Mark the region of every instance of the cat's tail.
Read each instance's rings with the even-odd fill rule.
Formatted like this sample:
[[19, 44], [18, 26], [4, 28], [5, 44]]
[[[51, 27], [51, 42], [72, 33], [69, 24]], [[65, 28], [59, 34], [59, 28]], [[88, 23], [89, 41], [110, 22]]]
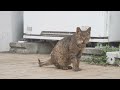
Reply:
[[53, 64], [51, 59], [48, 60], [44, 62], [41, 62], [39, 58], [38, 57], [38, 61], [39, 67], [51, 65]]
[[40, 68], [41, 66], [41, 62], [39, 58], [38, 59], [38, 64]]

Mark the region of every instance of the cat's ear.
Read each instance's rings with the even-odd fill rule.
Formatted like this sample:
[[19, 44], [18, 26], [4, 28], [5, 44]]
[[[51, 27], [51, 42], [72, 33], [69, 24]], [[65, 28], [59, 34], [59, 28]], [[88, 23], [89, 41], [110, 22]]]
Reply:
[[77, 35], [79, 33], [81, 33], [82, 29], [81, 31], [80, 27], [77, 27], [76, 30]]
[[87, 30], [87, 32], [89, 32], [90, 34], [91, 30], [91, 28], [90, 26]]

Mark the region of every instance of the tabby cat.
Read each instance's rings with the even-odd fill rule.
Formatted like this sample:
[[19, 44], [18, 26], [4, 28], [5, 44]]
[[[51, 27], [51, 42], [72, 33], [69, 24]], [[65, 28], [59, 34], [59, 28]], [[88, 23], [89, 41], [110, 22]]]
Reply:
[[[81, 30], [79, 26], [78, 28], [77, 26], [76, 31], [73, 35], [65, 37], [59, 41], [58, 42], [53, 49], [51, 53], [51, 58], [48, 60], [44, 62], [41, 62], [38, 58], [39, 64], [40, 67], [50, 65], [54, 65], [59, 69], [67, 70], [70, 69], [74, 69], [72, 70], [77, 71], [82, 70], [79, 67], [80, 59], [83, 51], [86, 46], [87, 43], [89, 42], [91, 30], [91, 27], [86, 28], [85, 30]], [[73, 64], [72, 65], [72, 66], [69, 65]]]

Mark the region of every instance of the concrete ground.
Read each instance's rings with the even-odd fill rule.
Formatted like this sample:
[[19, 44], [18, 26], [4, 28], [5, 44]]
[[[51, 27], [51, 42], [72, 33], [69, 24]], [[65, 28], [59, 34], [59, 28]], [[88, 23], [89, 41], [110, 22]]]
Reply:
[[83, 62], [80, 63], [80, 67], [82, 70], [78, 72], [74, 72], [71, 70], [62, 70], [56, 69], [53, 65], [45, 67], [38, 67], [38, 63], [37, 59], [39, 58], [43, 61], [44, 61], [50, 58], [50, 55], [46, 54], [16, 54], [4, 53], [0, 53], [0, 79], [120, 79], [120, 67], [107, 66], [107, 67], [102, 66], [90, 65]]

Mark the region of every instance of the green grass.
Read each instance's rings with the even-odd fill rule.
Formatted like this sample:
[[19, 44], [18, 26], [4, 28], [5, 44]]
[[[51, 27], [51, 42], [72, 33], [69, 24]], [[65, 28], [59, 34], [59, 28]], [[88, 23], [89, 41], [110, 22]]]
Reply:
[[[106, 62], [107, 60], [106, 52], [119, 51], [119, 48], [115, 47], [111, 47], [108, 45], [104, 46], [101, 47], [103, 48], [100, 48], [102, 51], [100, 56], [92, 55], [91, 54], [91, 58], [89, 58], [83, 61], [86, 62], [89, 64], [96, 65], [102, 65], [103, 66], [110, 65]], [[112, 65], [115, 66], [119, 66], [120, 61], [119, 63], [120, 60], [118, 60], [115, 62], [116, 63]]]

